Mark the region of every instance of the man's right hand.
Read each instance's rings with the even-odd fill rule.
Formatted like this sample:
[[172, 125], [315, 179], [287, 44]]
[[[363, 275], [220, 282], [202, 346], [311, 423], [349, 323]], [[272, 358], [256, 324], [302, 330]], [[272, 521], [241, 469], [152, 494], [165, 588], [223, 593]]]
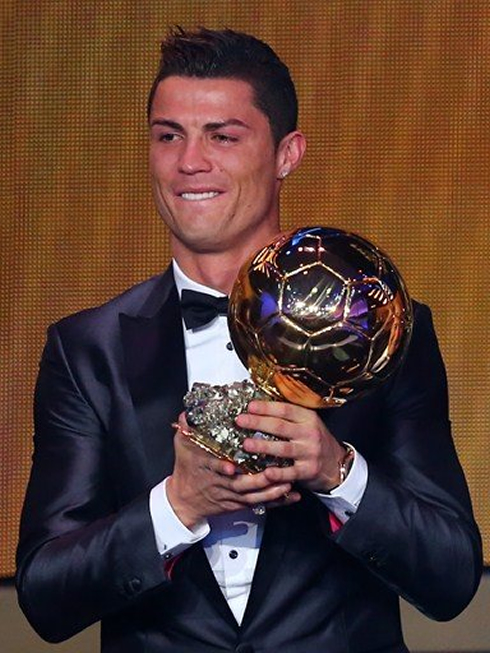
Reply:
[[[254, 474], [244, 474], [231, 462], [221, 460], [197, 446], [177, 429], [174, 442], [175, 454], [174, 471], [167, 481], [166, 489], [168, 499], [176, 515], [187, 528], [192, 528], [210, 516], [226, 512], [231, 512], [259, 504], [266, 504], [269, 508], [296, 503], [301, 497], [299, 493], [292, 490], [291, 483], [271, 483], [262, 472]], [[179, 426], [184, 429], [188, 428], [183, 412], [179, 417]]]

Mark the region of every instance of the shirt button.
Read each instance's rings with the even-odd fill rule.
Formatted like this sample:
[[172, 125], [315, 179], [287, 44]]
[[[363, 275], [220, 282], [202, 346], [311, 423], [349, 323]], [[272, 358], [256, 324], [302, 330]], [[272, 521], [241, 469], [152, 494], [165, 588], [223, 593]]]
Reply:
[[231, 342], [228, 342], [226, 345], [227, 350], [231, 351], [233, 350], [233, 346]]
[[235, 550], [231, 550], [229, 553], [229, 557], [232, 559], [236, 559], [238, 556], [238, 552]]

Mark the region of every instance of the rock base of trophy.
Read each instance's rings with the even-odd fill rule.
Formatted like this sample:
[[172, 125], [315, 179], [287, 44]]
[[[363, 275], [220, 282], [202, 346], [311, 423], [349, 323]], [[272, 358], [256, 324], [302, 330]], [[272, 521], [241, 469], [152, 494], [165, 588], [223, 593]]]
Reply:
[[186, 436], [203, 449], [222, 459], [227, 460], [238, 466], [247, 473], [257, 473], [270, 466], [286, 467], [292, 464], [292, 460], [249, 453], [242, 449], [244, 438], [261, 438], [271, 440], [279, 440], [274, 436], [238, 427], [235, 421], [237, 415], [246, 411], [249, 403], [254, 399], [268, 400], [267, 395], [259, 390], [251, 381], [246, 380], [225, 385], [213, 385], [202, 383], [194, 383], [191, 390], [184, 396], [186, 417], [190, 430], [183, 431]]

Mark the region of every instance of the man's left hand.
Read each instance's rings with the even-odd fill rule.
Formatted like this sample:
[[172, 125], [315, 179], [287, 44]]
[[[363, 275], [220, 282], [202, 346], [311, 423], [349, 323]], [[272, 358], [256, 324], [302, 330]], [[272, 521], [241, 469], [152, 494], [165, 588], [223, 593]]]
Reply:
[[244, 448], [247, 452], [292, 459], [294, 463], [291, 467], [269, 467], [264, 471], [271, 483], [284, 482], [298, 483], [312, 491], [323, 493], [328, 492], [339, 484], [339, 466], [345, 455], [345, 450], [329, 431], [315, 411], [297, 405], [281, 402], [253, 400], [249, 405], [247, 413], [240, 414], [236, 419], [238, 426], [255, 431], [263, 432], [279, 437], [279, 441], [249, 438], [244, 441]]

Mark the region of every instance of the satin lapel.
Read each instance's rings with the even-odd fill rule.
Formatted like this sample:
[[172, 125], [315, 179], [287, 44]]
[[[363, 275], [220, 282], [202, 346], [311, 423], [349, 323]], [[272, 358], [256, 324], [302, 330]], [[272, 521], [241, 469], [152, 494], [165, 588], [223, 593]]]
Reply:
[[187, 390], [186, 362], [179, 302], [172, 275], [167, 273], [138, 316], [120, 315], [120, 320], [128, 383], [135, 410], [141, 426], [141, 433], [147, 457], [148, 480], [153, 485], [172, 472], [174, 460], [173, 443], [174, 432], [171, 425], [183, 408], [182, 398]]
[[186, 574], [187, 576], [197, 587], [196, 591], [204, 594], [209, 602], [225, 621], [237, 630], [239, 626], [215, 578], [204, 550], [200, 544], [196, 544], [186, 551], [182, 564], [181, 572]]
[[242, 623], [242, 628], [246, 628], [253, 619], [256, 613], [265, 603], [267, 599], [266, 595], [275, 578], [284, 556], [285, 549], [289, 540], [289, 534], [294, 522], [291, 509], [273, 509], [268, 512], [261, 546], [246, 609]]
[[[256, 613], [264, 603], [268, 590], [274, 580], [283, 558], [283, 554], [288, 541], [288, 534], [293, 522], [280, 510], [272, 510], [268, 515], [251, 589], [244, 616], [241, 626], [242, 629], [246, 628], [253, 619]], [[201, 545], [197, 544], [185, 553], [182, 565], [181, 572], [186, 573], [213, 606], [228, 623], [238, 630], [239, 626], [224, 597], [211, 569], [206, 555]]]
[[[188, 386], [180, 305], [172, 274], [169, 270], [137, 316], [120, 315], [120, 320], [128, 383], [133, 402], [141, 427], [142, 440], [146, 451], [149, 484], [153, 485], [172, 472], [174, 463], [173, 437], [174, 433], [171, 424], [183, 409], [183, 398]], [[232, 626], [239, 628], [215, 579], [204, 551], [200, 545], [195, 545], [187, 551], [178, 565], [208, 598], [212, 604]]]

